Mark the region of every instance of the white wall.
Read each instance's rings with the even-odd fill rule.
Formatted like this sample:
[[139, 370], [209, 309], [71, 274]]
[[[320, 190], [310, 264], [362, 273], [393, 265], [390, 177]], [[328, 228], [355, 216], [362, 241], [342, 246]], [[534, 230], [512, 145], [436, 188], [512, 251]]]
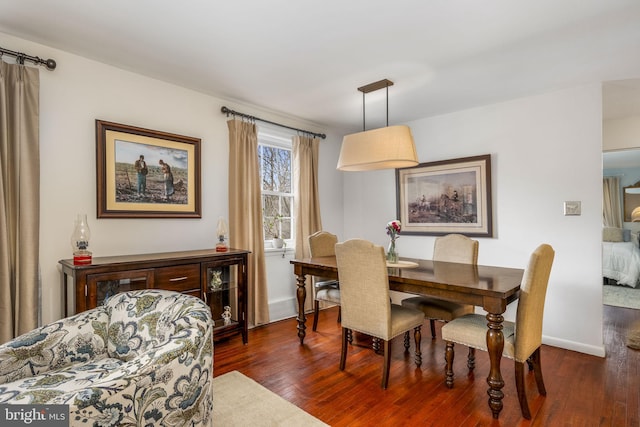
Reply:
[[[0, 45], [9, 49], [56, 60], [59, 66], [52, 73], [40, 67], [41, 222], [40, 227], [40, 259], [42, 282], [42, 322], [46, 323], [62, 317], [61, 291], [58, 264], [59, 259], [71, 258], [70, 238], [76, 213], [87, 213], [91, 232], [90, 248], [95, 257], [127, 254], [210, 248], [215, 245], [215, 231], [218, 217], [228, 217], [228, 146], [227, 117], [219, 112], [222, 105], [266, 119], [307, 130], [327, 133], [328, 138], [320, 143], [320, 189], [323, 219], [328, 226], [342, 232], [342, 209], [341, 176], [335, 171], [341, 136], [332, 135], [331, 130], [291, 117], [280, 116], [275, 113], [209, 96], [0, 33]], [[95, 119], [104, 120], [201, 138], [202, 144], [202, 219], [96, 219]], [[295, 295], [295, 281], [290, 269], [291, 295]], [[277, 295], [287, 290], [276, 290]]]
[[[492, 182], [494, 238], [480, 238], [479, 264], [524, 268], [532, 251], [542, 242], [551, 244], [557, 250], [546, 301], [544, 328], [545, 343], [596, 355], [604, 355], [602, 332], [601, 211], [602, 144], [601, 139], [601, 85], [595, 84], [410, 122], [420, 161], [426, 162], [486, 154], [492, 154]], [[362, 237], [386, 246], [385, 224], [396, 217], [395, 176], [393, 170], [361, 173], [345, 173], [344, 205], [345, 209], [345, 238]], [[396, 245], [402, 256], [431, 258], [434, 236], [401, 236]], [[582, 216], [563, 216], [563, 201], [582, 201]], [[504, 318], [513, 319], [515, 307], [510, 307]]]
[[297, 314], [297, 302], [295, 290], [297, 288], [296, 279], [292, 272], [292, 266], [289, 262], [296, 257], [293, 249], [287, 248], [286, 250], [280, 249], [266, 249], [267, 273], [267, 280], [269, 284], [269, 313], [271, 322], [287, 318], [295, 317]]

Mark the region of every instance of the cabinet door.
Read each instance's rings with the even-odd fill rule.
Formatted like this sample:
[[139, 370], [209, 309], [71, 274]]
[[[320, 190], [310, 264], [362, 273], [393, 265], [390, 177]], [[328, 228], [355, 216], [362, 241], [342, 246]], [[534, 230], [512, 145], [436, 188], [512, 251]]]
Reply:
[[211, 310], [213, 319], [215, 323], [214, 330], [214, 338], [215, 340], [243, 332], [245, 323], [245, 309], [243, 299], [243, 295], [244, 289], [240, 286], [243, 282], [241, 280], [239, 264], [233, 264], [232, 261], [228, 261], [204, 263], [203, 268], [203, 275], [206, 280], [203, 284], [204, 290], [204, 298]]
[[132, 290], [139, 290], [153, 287], [154, 277], [154, 269], [141, 269], [139, 270], [132, 270], [120, 272], [95, 274], [87, 276], [87, 287], [86, 292], [88, 308], [96, 307], [103, 304], [106, 299], [117, 293]]
[[237, 287], [236, 271], [237, 265], [229, 266], [207, 267], [207, 285], [206, 300], [211, 309], [213, 318], [216, 326], [227, 326], [232, 323], [237, 324], [238, 320]]

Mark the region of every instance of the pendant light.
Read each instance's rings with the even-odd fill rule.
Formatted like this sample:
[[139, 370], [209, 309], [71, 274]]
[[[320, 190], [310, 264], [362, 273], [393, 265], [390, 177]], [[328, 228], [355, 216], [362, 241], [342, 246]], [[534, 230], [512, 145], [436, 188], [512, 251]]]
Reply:
[[[418, 164], [414, 141], [409, 127], [405, 125], [388, 126], [388, 87], [394, 84], [389, 80], [386, 79], [357, 88], [363, 93], [363, 132], [348, 135], [344, 136], [337, 168], [342, 171], [363, 171], [400, 168], [414, 166]], [[365, 131], [365, 94], [382, 88], [386, 88], [387, 96], [387, 127]]]

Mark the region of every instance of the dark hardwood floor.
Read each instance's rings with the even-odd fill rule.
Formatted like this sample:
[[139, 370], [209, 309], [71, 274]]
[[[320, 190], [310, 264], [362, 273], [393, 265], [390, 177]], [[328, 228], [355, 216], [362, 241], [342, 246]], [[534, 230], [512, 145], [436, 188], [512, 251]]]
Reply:
[[505, 383], [504, 408], [498, 421], [493, 420], [487, 404], [486, 383], [489, 361], [486, 352], [477, 351], [475, 375], [467, 375], [465, 347], [457, 346], [454, 365], [455, 381], [453, 389], [447, 389], [444, 383], [444, 347], [441, 339], [431, 340], [427, 321], [423, 327], [422, 353], [423, 365], [417, 369], [413, 361], [413, 342], [410, 355], [404, 352], [402, 336], [393, 341], [389, 388], [381, 390], [382, 357], [370, 350], [370, 340], [358, 334], [349, 350], [345, 372], [339, 370], [341, 327], [336, 323], [337, 308], [321, 311], [317, 333], [311, 331], [312, 315], [307, 317], [307, 334], [303, 347], [298, 343], [295, 318], [250, 330], [248, 346], [237, 337], [215, 344], [214, 376], [234, 370], [239, 371], [331, 426], [572, 426], [640, 426], [640, 352], [625, 347], [625, 334], [628, 327], [640, 319], [640, 310], [604, 306], [604, 339], [607, 356], [602, 358], [543, 345], [541, 357], [547, 397], [538, 396], [533, 373], [526, 374], [526, 388], [533, 419], [528, 421], [521, 417], [515, 386], [512, 360], [503, 358], [501, 367]]

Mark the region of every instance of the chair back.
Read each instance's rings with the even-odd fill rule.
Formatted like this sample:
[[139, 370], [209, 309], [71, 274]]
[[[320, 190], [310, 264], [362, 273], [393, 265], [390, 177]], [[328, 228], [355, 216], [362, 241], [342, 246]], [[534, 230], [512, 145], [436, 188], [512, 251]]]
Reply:
[[433, 261], [439, 261], [472, 264], [477, 264], [479, 242], [466, 236], [459, 234], [448, 234], [448, 235], [436, 238], [434, 245]]
[[336, 257], [341, 294], [341, 323], [343, 328], [350, 329], [384, 339], [388, 339], [391, 331], [391, 306], [385, 253], [383, 247], [361, 239], [350, 239], [335, 246]]
[[547, 288], [555, 252], [549, 244], [541, 244], [532, 254], [525, 270], [521, 287], [516, 317], [515, 334], [515, 360], [523, 362], [542, 344], [542, 330], [544, 306]]
[[[213, 333], [213, 324], [210, 307], [201, 299], [190, 295], [172, 291], [157, 289], [147, 289], [118, 293], [108, 298], [104, 304], [110, 319], [106, 329], [108, 339], [107, 348], [109, 357], [127, 361], [134, 360], [155, 349], [168, 350], [175, 347], [175, 354], [182, 352], [186, 355], [196, 351], [202, 351], [206, 342], [198, 345], [202, 336], [209, 340], [209, 333]], [[211, 352], [213, 343], [209, 342], [206, 350]]]
[[335, 246], [338, 241], [337, 236], [329, 232], [320, 230], [316, 232], [308, 237], [309, 248], [311, 257], [335, 256]]

